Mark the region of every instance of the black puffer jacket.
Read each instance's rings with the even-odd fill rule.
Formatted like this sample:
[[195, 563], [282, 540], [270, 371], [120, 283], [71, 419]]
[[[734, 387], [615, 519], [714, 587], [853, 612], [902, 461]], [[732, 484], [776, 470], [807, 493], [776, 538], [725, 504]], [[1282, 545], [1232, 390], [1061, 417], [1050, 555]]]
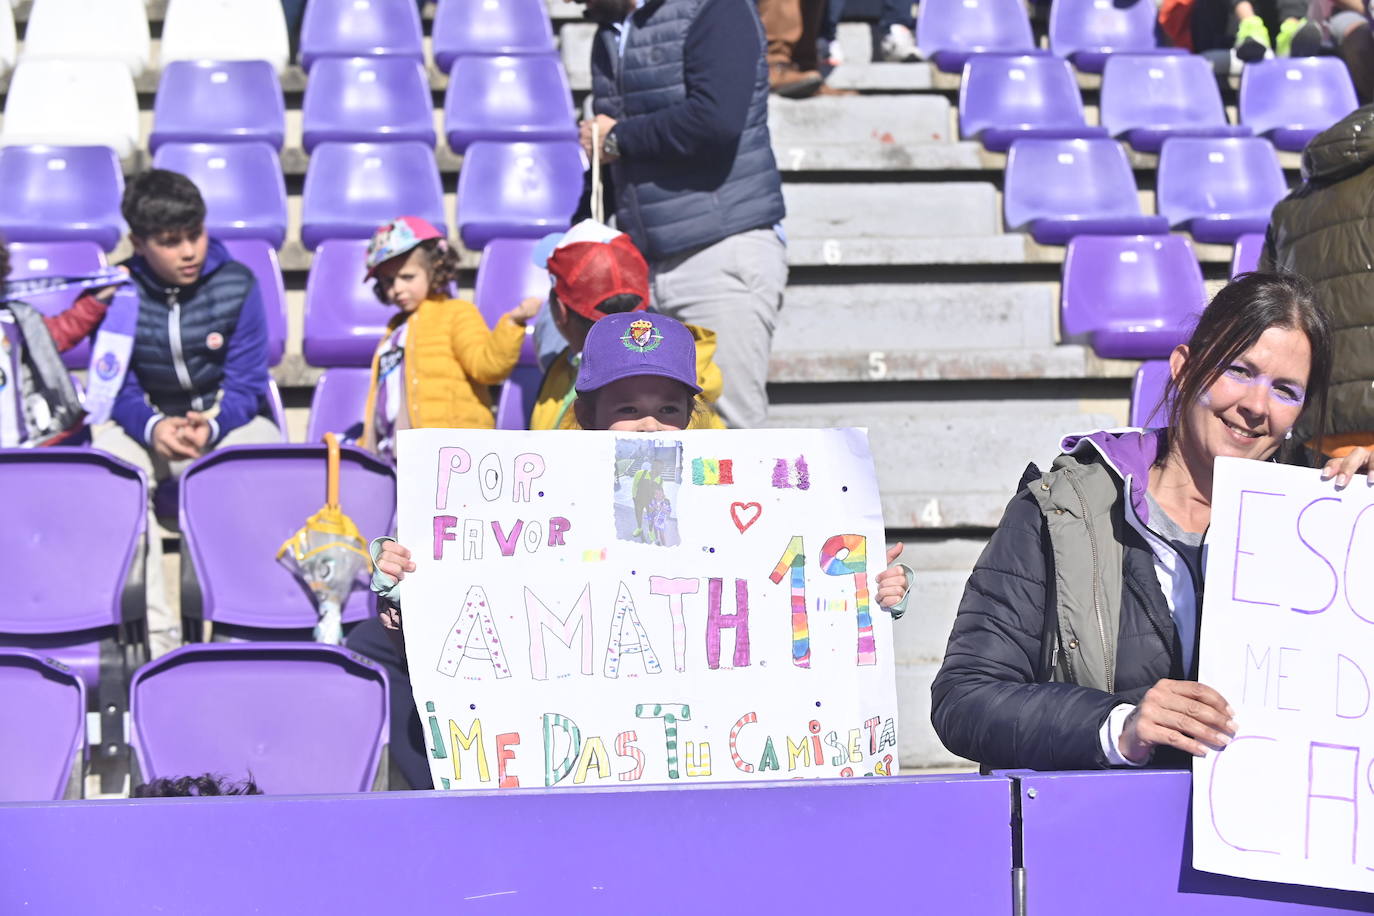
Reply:
[[[1304, 183], [1274, 208], [1260, 269], [1278, 269], [1302, 274], [1316, 285], [1319, 299], [1332, 318], [1334, 351], [1328, 435], [1374, 432], [1374, 167], [1374, 104], [1358, 109], [1310, 142], [1302, 156]], [[1304, 441], [1315, 435], [1314, 418], [1304, 418], [1296, 431]]]
[[[943, 664], [932, 685], [932, 723], [947, 749], [991, 768], [1086, 769], [1108, 766], [1098, 732], [1112, 709], [1120, 704], [1136, 704], [1159, 679], [1184, 677], [1175, 626], [1155, 571], [1155, 555], [1143, 536], [1126, 521], [1123, 494], [1119, 492], [1111, 507], [1112, 531], [1123, 547], [1120, 617], [1116, 644], [1114, 693], [1068, 683], [1050, 683], [1042, 661], [1047, 599], [1046, 585], [1050, 551], [1043, 511], [1028, 487], [1040, 479], [1040, 471], [1030, 467], [968, 581], [949, 640]], [[1154, 756], [1155, 765], [1180, 765], [1182, 758], [1163, 749]], [[1149, 470], [1145, 467], [1125, 469], [1138, 482]], [[1121, 471], [1113, 467], [1114, 478], [1124, 487]]]

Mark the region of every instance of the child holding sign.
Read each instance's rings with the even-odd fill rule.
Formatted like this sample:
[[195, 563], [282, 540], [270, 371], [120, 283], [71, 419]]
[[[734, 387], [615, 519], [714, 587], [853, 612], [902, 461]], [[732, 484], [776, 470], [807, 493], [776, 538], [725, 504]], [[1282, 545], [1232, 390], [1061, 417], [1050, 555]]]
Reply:
[[539, 299], [528, 298], [506, 313], [491, 330], [474, 304], [449, 297], [450, 287], [457, 277], [457, 257], [439, 231], [423, 219], [407, 216], [396, 219], [376, 230], [367, 253], [367, 279], [375, 279], [377, 298], [400, 309], [374, 353], [370, 388], [365, 409], [362, 445], [388, 458], [394, 458], [394, 435], [400, 429], [424, 427], [494, 428], [494, 416], [488, 386], [503, 382], [517, 363], [527, 323], [539, 311]]
[[[598, 321], [588, 334], [577, 382], [574, 409], [582, 429], [643, 432], [678, 431], [688, 428], [700, 388], [696, 381], [696, 344], [690, 331], [674, 319], [650, 313], [634, 312], [607, 316]], [[397, 589], [405, 574], [415, 569], [409, 550], [390, 538], [379, 538], [372, 544], [377, 571], [373, 578], [373, 588], [392, 606], [380, 614], [385, 627], [399, 632], [400, 620]], [[904, 612], [912, 573], [908, 567], [898, 564], [878, 575], [878, 603], [898, 618]], [[900, 542], [888, 550], [888, 563], [895, 562], [904, 548]]]
[[[676, 432], [689, 428], [698, 395], [696, 343], [690, 330], [669, 317], [644, 312], [606, 315], [594, 324], [587, 335], [576, 385], [577, 396], [572, 406], [582, 429], [627, 432]], [[413, 786], [427, 785], [429, 777], [420, 722], [409, 695], [401, 630], [399, 587], [406, 574], [416, 569], [411, 552], [392, 538], [376, 538], [371, 547], [376, 568], [371, 585], [381, 598], [379, 618], [391, 645], [364, 622], [349, 639], [350, 647], [371, 657], [392, 656], [393, 721], [408, 734], [393, 738], [393, 755]], [[878, 575], [876, 601], [896, 618], [904, 613], [913, 572], [900, 563]], [[888, 551], [888, 563], [896, 562], [904, 547], [899, 542]], [[413, 754], [414, 760], [399, 760], [400, 754]]]

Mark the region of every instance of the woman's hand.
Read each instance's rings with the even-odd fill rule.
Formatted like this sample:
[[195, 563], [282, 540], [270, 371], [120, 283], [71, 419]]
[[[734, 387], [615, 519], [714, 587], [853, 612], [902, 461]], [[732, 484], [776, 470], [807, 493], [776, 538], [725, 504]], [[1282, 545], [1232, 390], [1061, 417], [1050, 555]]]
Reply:
[[1323, 467], [1321, 475], [1322, 481], [1334, 478], [1337, 488], [1348, 486], [1356, 474], [1367, 474], [1369, 484], [1374, 485], [1374, 467], [1370, 466], [1374, 455], [1369, 448], [1356, 447], [1342, 457], [1330, 459]]
[[[880, 606], [886, 609], [890, 609], [899, 603], [907, 593], [911, 585], [904, 566], [890, 566], [877, 576], [877, 599]], [[887, 552], [887, 562], [892, 565], [902, 555], [904, 544], [898, 541]]]
[[1118, 741], [1118, 750], [1130, 761], [1140, 763], [1147, 759], [1155, 746], [1167, 745], [1181, 749], [1197, 757], [1206, 757], [1208, 748], [1219, 750], [1230, 744], [1235, 734], [1234, 712], [1221, 695], [1210, 687], [1196, 682], [1161, 679], [1150, 689], [1127, 719]]
[[378, 570], [399, 582], [405, 577], [406, 573], [414, 571], [416, 567], [411, 558], [411, 552], [397, 541], [388, 541], [382, 547], [376, 562]]

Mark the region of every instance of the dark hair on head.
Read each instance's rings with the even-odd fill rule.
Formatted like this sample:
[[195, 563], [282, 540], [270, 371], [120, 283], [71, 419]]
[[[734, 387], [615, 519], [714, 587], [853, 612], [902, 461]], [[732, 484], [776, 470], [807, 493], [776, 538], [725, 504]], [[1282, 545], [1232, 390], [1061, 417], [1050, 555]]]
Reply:
[[[598, 304], [598, 309], [606, 315], [631, 312], [640, 307], [643, 301], [642, 297], [631, 293], [621, 293], [609, 297]], [[570, 321], [582, 327], [588, 332], [595, 322], [591, 319], [565, 306], [563, 307]], [[555, 292], [551, 287], [549, 293], [548, 300], [551, 307], [559, 301]]]
[[122, 197], [121, 211], [132, 235], [147, 239], [170, 233], [194, 233], [203, 228], [206, 215], [206, 205], [196, 185], [183, 174], [161, 169], [152, 169], [134, 176], [129, 182]]
[[6, 240], [0, 235], [0, 283], [5, 282], [10, 277], [11, 269], [10, 254]]
[[167, 777], [156, 779], [133, 788], [130, 798], [254, 795], [264, 794], [255, 784], [250, 774], [242, 783], [231, 783], [227, 778], [206, 773], [199, 776]]
[[[428, 256], [429, 284], [426, 298], [442, 300], [450, 298], [459, 278], [459, 262], [458, 255], [447, 241], [442, 239], [427, 239], [416, 246]], [[389, 304], [386, 281], [379, 276], [374, 284], [374, 294], [384, 304]], [[401, 255], [395, 257], [409, 257], [410, 250]]]
[[[1302, 416], [1313, 416], [1311, 437], [1320, 440], [1324, 426], [1333, 359], [1330, 320], [1317, 301], [1315, 291], [1307, 280], [1296, 274], [1251, 272], [1238, 275], [1218, 292], [1203, 312], [1187, 344], [1189, 356], [1178, 376], [1170, 380], [1160, 403], [1168, 403], [1168, 426], [1170, 439], [1177, 442], [1188, 429], [1187, 411], [1217, 380], [1230, 365], [1252, 347], [1264, 332], [1274, 327], [1300, 331], [1306, 335], [1312, 352]], [[1294, 457], [1301, 449], [1302, 443], [1295, 438], [1289, 445]]]

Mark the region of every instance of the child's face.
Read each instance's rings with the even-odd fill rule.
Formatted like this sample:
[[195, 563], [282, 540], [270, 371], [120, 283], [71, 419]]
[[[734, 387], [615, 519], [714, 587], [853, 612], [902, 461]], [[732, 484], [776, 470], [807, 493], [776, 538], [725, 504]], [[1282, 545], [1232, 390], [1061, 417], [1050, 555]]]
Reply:
[[600, 430], [653, 432], [662, 431], [677, 431], [685, 429], [690, 421], [693, 398], [692, 392], [679, 381], [654, 375], [628, 377], [609, 383], [596, 392], [593, 423], [585, 428]]
[[154, 275], [160, 281], [170, 286], [186, 286], [195, 283], [199, 278], [207, 256], [208, 237], [201, 226], [191, 230], [167, 232], [145, 238], [131, 235], [131, 240], [134, 250], [146, 260]]
[[430, 286], [430, 268], [428, 255], [422, 248], [418, 247], [405, 254], [388, 260], [379, 265], [376, 272], [377, 282], [387, 301], [408, 313], [414, 311], [427, 298]]

